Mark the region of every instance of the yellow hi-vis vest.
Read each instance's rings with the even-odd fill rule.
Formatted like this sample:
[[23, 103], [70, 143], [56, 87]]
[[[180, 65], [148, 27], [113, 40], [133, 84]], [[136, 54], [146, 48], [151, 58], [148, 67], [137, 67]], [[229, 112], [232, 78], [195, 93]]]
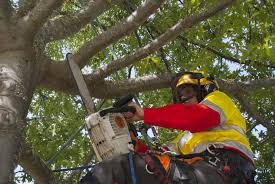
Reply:
[[233, 148], [237, 149], [244, 154], [253, 161], [253, 154], [248, 139], [245, 134], [246, 130], [246, 123], [239, 110], [230, 98], [225, 93], [218, 91], [214, 91], [206, 96], [200, 104], [203, 104], [220, 113], [220, 125], [209, 130], [208, 131], [192, 133], [188, 131], [185, 131], [179, 135], [176, 139], [171, 142], [173, 145], [175, 151], [182, 154], [200, 153], [208, 149], [211, 145], [215, 146], [219, 148], [223, 148], [224, 146]]

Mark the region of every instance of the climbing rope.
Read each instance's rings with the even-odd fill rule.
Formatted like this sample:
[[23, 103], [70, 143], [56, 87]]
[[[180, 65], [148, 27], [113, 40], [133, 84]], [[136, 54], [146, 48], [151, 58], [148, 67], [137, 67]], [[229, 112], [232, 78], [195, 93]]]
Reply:
[[92, 170], [95, 166], [95, 164], [90, 165], [78, 167], [69, 168], [57, 169], [51, 171], [53, 172], [62, 172], [69, 171], [82, 170], [92, 168]]

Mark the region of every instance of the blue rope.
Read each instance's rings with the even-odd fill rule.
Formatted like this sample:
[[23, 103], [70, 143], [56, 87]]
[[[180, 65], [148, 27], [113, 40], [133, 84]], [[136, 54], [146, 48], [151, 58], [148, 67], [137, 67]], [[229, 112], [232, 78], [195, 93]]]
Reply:
[[134, 164], [133, 157], [133, 153], [131, 150], [128, 155], [129, 162], [130, 166], [131, 176], [132, 180], [132, 184], [136, 184], [136, 178]]

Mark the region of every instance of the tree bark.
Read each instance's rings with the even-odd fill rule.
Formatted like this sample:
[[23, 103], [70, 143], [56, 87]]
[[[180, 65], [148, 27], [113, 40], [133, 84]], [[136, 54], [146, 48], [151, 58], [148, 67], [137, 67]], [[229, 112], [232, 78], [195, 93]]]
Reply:
[[40, 28], [47, 20], [54, 10], [61, 6], [63, 2], [63, 0], [40, 0], [32, 10], [25, 16], [20, 19], [19, 24], [22, 28], [22, 32], [24, 32], [24, 35], [27, 36], [32, 36], [32, 39], [34, 36]]
[[111, 2], [107, 0], [90, 0], [86, 7], [82, 9], [78, 12], [74, 14], [70, 14], [54, 20], [51, 20], [47, 21], [43, 28], [41, 29], [40, 33], [45, 35], [44, 36], [45, 42], [49, 42], [51, 41], [64, 39], [73, 35], [79, 31], [82, 28], [97, 17], [102, 13], [110, 8], [114, 5], [121, 3], [124, 0], [112, 0]]
[[150, 43], [143, 47], [138, 49], [135, 53], [130, 54], [122, 58], [118, 59], [103, 67], [93, 72], [90, 77], [91, 79], [96, 80], [104, 78], [121, 69], [135, 63], [136, 62], [149, 55], [164, 45], [168, 42], [172, 40], [182, 33], [185, 29], [191, 28], [191, 27], [208, 18], [213, 16], [219, 12], [223, 10], [232, 4], [235, 1], [229, 0], [223, 0], [225, 1], [220, 1], [218, 2], [214, 5], [206, 10], [205, 10], [200, 13], [191, 15], [181, 20], [176, 24], [169, 29], [164, 33], [155, 39]]
[[36, 4], [36, 2], [39, 0], [20, 0], [19, 3], [19, 8], [17, 13], [17, 17], [21, 17], [27, 14]]
[[1, 0], [0, 3], [0, 22], [4, 20], [9, 19], [10, 15], [11, 15], [12, 9], [10, 0]]
[[44, 161], [40, 159], [38, 155], [37, 156], [29, 145], [25, 143], [24, 145], [23, 143], [23, 148], [21, 154], [20, 153], [19, 163], [32, 177], [36, 183], [41, 184], [54, 184], [61, 183], [54, 175], [53, 173], [44, 162]]
[[21, 146], [21, 142], [24, 135], [22, 135], [25, 126], [24, 121], [30, 101], [30, 97], [32, 96], [32, 89], [30, 92], [30, 71], [32, 71], [32, 65], [25, 64], [27, 57], [24, 51], [14, 51], [10, 52], [0, 53], [0, 88], [1, 92], [0, 101], [0, 145], [1, 149], [0, 156], [0, 184], [4, 183], [8, 183], [12, 181], [13, 175], [13, 171], [18, 161], [18, 156]]
[[24, 136], [25, 120], [33, 92], [36, 81], [32, 80], [37, 78], [37, 73], [35, 70], [34, 57], [34, 53], [28, 43], [23, 41], [25, 40], [15, 31], [16, 29], [10, 25], [5, 25], [5, 31], [0, 31], [0, 44], [1, 42], [0, 51], [0, 146], [1, 150], [0, 155], [0, 184], [12, 183], [13, 179], [13, 172], [18, 162], [18, 157], [21, 147], [21, 142]]
[[[200, 13], [192, 15], [180, 21], [168, 30], [163, 34], [145, 46], [139, 49], [135, 52], [118, 59], [105, 66], [102, 67], [94, 71], [87, 79], [94, 82], [101, 80], [105, 77], [110, 75], [116, 71], [120, 69], [128, 66], [132, 64], [149, 55], [162, 46], [176, 37], [185, 29], [189, 28], [210, 17], [213, 16], [227, 7], [235, 1], [229, 0], [225, 0], [217, 3], [208, 9], [203, 11]], [[43, 63], [41, 78], [39, 83], [44, 87], [51, 89], [57, 89], [62, 91], [66, 91], [71, 90], [71, 85], [69, 85], [71, 80], [70, 74], [65, 62], [55, 62], [46, 57]], [[80, 61], [80, 66], [84, 66], [89, 57], [94, 54], [95, 50], [99, 51], [98, 48], [103, 49], [106, 43], [97, 38], [100, 41], [95, 41], [95, 39], [89, 44], [87, 44], [81, 48], [79, 52], [75, 54], [76, 61]], [[113, 38], [111, 32], [107, 31], [109, 34], [109, 44], [112, 43]]]
[[165, 0], [146, 0], [141, 6], [128, 17], [109, 29], [93, 39], [86, 43], [74, 54], [73, 59], [79, 64], [80, 68], [83, 68], [88, 62], [90, 57], [91, 58], [92, 57], [97, 53], [105, 48], [112, 43], [116, 42], [117, 41], [136, 29], [143, 23], [147, 20], [147, 18], [157, 10], [161, 5], [164, 1]]
[[[275, 79], [271, 79], [255, 80], [254, 82], [250, 81], [242, 83], [231, 80], [224, 81], [219, 79], [218, 82], [221, 88], [235, 97], [241, 104], [249, 115], [254, 118], [257, 122], [257, 124], [260, 124], [267, 128], [267, 129], [274, 137], [275, 133], [275, 128], [272, 124], [271, 122], [266, 122], [264, 116], [259, 113], [256, 106], [252, 103], [250, 101], [248, 98], [248, 91], [245, 86], [249, 83], [255, 84], [259, 87], [263, 87], [264, 85], [266, 88], [266, 80], [269, 83], [275, 82]], [[268, 86], [271, 87], [273, 86]]]

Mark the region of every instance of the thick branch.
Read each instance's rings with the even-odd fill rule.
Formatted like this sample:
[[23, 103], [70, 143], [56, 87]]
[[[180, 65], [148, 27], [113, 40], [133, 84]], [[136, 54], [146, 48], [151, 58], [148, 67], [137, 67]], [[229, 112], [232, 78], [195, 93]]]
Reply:
[[267, 79], [260, 79], [256, 80], [246, 81], [240, 84], [240, 85], [244, 86], [248, 89], [263, 88], [268, 88], [272, 87], [275, 88], [275, 78], [269, 78]]
[[[106, 81], [98, 88], [91, 88], [92, 94], [96, 95], [98, 99], [99, 98], [112, 98], [122, 96], [128, 94], [134, 94], [139, 92], [152, 90], [170, 87], [171, 81], [171, 74], [167, 73], [160, 75], [155, 75], [145, 76], [126, 80], [114, 81], [116, 82], [110, 81]], [[90, 86], [92, 86], [88, 80], [89, 87]]]
[[[106, 66], [99, 69], [91, 74], [88, 80], [96, 81], [100, 80], [105, 77], [122, 68], [132, 64], [141, 59], [147, 56], [155, 50], [156, 50], [172, 39], [179, 35], [183, 30], [192, 26], [207, 18], [212, 16], [223, 9], [227, 6], [232, 3], [232, 0], [224, 0], [226, 1], [221, 1], [215, 6], [198, 14], [193, 15], [181, 21], [149, 44], [144, 47], [139, 49], [134, 53], [117, 60]], [[41, 66], [41, 70], [40, 84], [47, 88], [55, 90], [66, 91], [71, 91], [71, 85], [69, 84], [72, 79], [71, 75], [65, 62], [55, 62], [46, 57]], [[109, 45], [101, 41], [97, 46]], [[110, 34], [106, 35], [110, 41]], [[104, 32], [104, 35], [110, 32], [106, 31], [108, 32]], [[83, 55], [88, 55], [84, 53]]]
[[19, 1], [19, 8], [17, 14], [18, 17], [21, 17], [25, 15], [33, 8], [34, 8], [35, 4], [36, 4], [37, 0], [23, 0]]
[[[101, 91], [99, 92], [95, 92], [98, 98], [112, 98], [115, 96], [120, 96], [124, 95], [128, 93], [133, 94], [139, 92], [158, 89], [170, 87], [171, 83], [171, 79], [173, 75], [169, 73], [164, 73], [166, 74], [159, 75], [155, 75], [145, 76], [127, 80], [122, 80], [113, 82], [111, 81], [105, 81], [105, 83], [96, 89]], [[258, 80], [248, 81], [242, 82], [238, 82], [230, 80], [219, 80], [219, 83], [221, 86], [222, 91], [225, 91], [234, 95], [238, 93], [239, 88], [243, 89], [249, 85], [255, 85], [260, 88], [261, 87], [273, 87], [274, 85], [270, 86], [266, 84], [275, 83], [275, 79], [260, 79]], [[93, 81], [87, 79], [88, 76], [86, 76], [87, 85], [92, 86]], [[95, 90], [93, 89], [91, 88], [91, 90]]]
[[267, 128], [272, 134], [273, 135], [275, 135], [275, 128], [271, 123], [267, 122], [266, 121], [264, 117], [257, 111], [257, 107], [253, 104], [252, 104], [248, 98], [248, 94], [242, 86], [238, 85], [238, 83], [232, 80], [222, 81], [224, 80], [218, 80], [218, 82], [222, 90], [226, 91], [233, 95], [241, 104], [244, 108], [248, 114], [256, 120], [258, 124], [261, 124]]
[[[123, 95], [128, 94], [130, 91], [134, 93], [139, 92], [143, 90], [152, 90], [160, 88], [167, 87], [165, 82], [163, 85], [163, 81], [170, 81], [170, 74], [166, 74], [158, 77], [157, 76], [155, 80], [152, 76], [147, 76], [139, 78], [122, 81], [118, 81], [114, 83], [110, 81], [105, 82], [101, 80], [97, 81], [93, 81], [89, 79], [89, 75], [84, 76], [86, 82], [89, 87], [90, 93], [93, 97], [100, 98], [112, 98]], [[47, 62], [42, 68], [47, 69], [48, 77], [43, 78], [40, 82], [40, 85], [45, 88], [70, 94], [78, 94], [78, 90], [71, 74], [68, 70], [68, 66], [66, 65], [54, 63]], [[67, 71], [67, 75], [58, 75], [61, 73], [58, 71]]]
[[26, 172], [30, 174], [37, 184], [55, 184], [60, 183], [54, 175], [53, 173], [47, 166], [39, 157], [39, 156], [35, 154], [33, 150], [28, 146], [30, 145], [25, 144], [23, 147], [22, 152], [19, 159], [19, 164], [23, 167]]
[[86, 7], [82, 11], [81, 9], [78, 13], [66, 15], [66, 16], [53, 20], [49, 20], [42, 29], [41, 32], [44, 36], [46, 42], [50, 42], [50, 41], [63, 39], [76, 33], [83, 27], [92, 20], [94, 19], [102, 13], [107, 10], [113, 5], [120, 3], [123, 0], [113, 0], [110, 4], [110, 1], [106, 0], [90, 0]]
[[[135, 90], [141, 89], [150, 90], [159, 89], [156, 87], [170, 87], [166, 85], [167, 80], [169, 81], [171, 76], [167, 74], [163, 75], [165, 76], [161, 76], [154, 78], [147, 76], [135, 79], [130, 79], [130, 81], [120, 81], [115, 84], [109, 83], [111, 82], [102, 83], [102, 81], [94, 82], [96, 81], [91, 80], [90, 75], [86, 75], [84, 76], [87, 83], [90, 87], [91, 93], [94, 97], [100, 98], [115, 97], [108, 93], [106, 95], [104, 90], [108, 89], [117, 90], [116, 94], [119, 96], [130, 89], [125, 87], [131, 86], [129, 87], [133, 89], [133, 93], [140, 92]], [[46, 88], [71, 94], [77, 94], [77, 89], [73, 81], [73, 79], [67, 65], [65, 65], [62, 63], [52, 63], [50, 59], [46, 58], [43, 63], [42, 67], [45, 71], [41, 73], [49, 74], [40, 81], [40, 85]], [[243, 88], [249, 89], [262, 88], [269, 88], [275, 86], [275, 81], [274, 77], [269, 79], [262, 79], [240, 82], [233, 82], [239, 85]], [[224, 81], [220, 81], [221, 86], [223, 90], [230, 92], [231, 86], [226, 84]], [[124, 89], [118, 86], [120, 84], [126, 89]], [[153, 82], [151, 83], [144, 82], [147, 80]], [[61, 71], [66, 71], [66, 75]], [[139, 86], [138, 84], [146, 85], [144, 86]], [[161, 80], [166, 77], [168, 79]], [[165, 80], [165, 84], [161, 83]], [[157, 82], [156, 84], [155, 79]]]
[[54, 10], [61, 6], [64, 0], [40, 0], [32, 10], [25, 16], [21, 18], [20, 23], [22, 27], [25, 34], [28, 35], [33, 35], [37, 32], [36, 31], [40, 29], [42, 25], [46, 22], [47, 18], [51, 15]]
[[8, 18], [10, 17], [12, 10], [12, 8], [10, 0], [0, 0], [0, 22], [4, 20], [10, 19]]
[[220, 11], [224, 9], [234, 2], [232, 1], [234, 0], [222, 0], [224, 1], [220, 1], [215, 5], [207, 10], [206, 10], [201, 13], [192, 15], [180, 21], [163, 34], [158, 37], [150, 43], [145, 46], [144, 47], [139, 49], [134, 53], [126, 56], [113, 62], [106, 66], [101, 68], [94, 72], [93, 73], [90, 77], [90, 79], [95, 80], [101, 79], [107, 76], [120, 69], [130, 65], [147, 56], [152, 53], [156, 50], [158, 49], [169, 41], [172, 40], [182, 33], [182, 31], [193, 26], [206, 19], [213, 16]]
[[110, 44], [116, 41], [125, 36], [136, 29], [159, 7], [164, 0], [146, 0], [143, 4], [126, 19], [117, 24], [90, 41], [80, 48], [78, 52], [73, 56], [74, 60], [79, 64], [81, 68], [85, 66], [89, 59], [89, 58], [93, 56], [101, 50], [108, 46]]
[[[91, 80], [89, 75], [85, 75], [85, 79], [90, 89], [91, 95], [97, 98], [113, 98], [131, 93], [132, 94], [144, 91], [157, 89], [170, 87], [171, 78], [171, 74], [164, 74], [159, 76], [149, 76], [139, 77], [139, 78], [113, 82], [109, 81], [97, 81], [97, 83], [93, 80]], [[257, 112], [257, 108], [253, 105], [249, 103], [249, 101], [246, 96], [242, 95], [247, 93], [242, 89], [245, 87], [255, 86], [262, 87], [273, 87], [274, 85], [275, 79], [263, 79], [259, 80], [244, 82], [239, 82], [218, 80], [219, 85], [223, 91], [230, 93], [238, 99], [244, 107], [249, 114], [259, 123], [266, 127], [270, 131], [274, 134], [275, 128], [270, 124], [265, 122], [263, 117]], [[41, 85], [47, 88], [65, 92], [66, 93], [77, 94], [77, 90], [71, 76], [67, 75], [68, 76], [59, 76], [63, 78], [56, 80], [51, 79], [47, 81], [42, 81]], [[51, 72], [57, 73], [61, 68], [52, 68]], [[56, 66], [55, 64], [51, 66]]]

